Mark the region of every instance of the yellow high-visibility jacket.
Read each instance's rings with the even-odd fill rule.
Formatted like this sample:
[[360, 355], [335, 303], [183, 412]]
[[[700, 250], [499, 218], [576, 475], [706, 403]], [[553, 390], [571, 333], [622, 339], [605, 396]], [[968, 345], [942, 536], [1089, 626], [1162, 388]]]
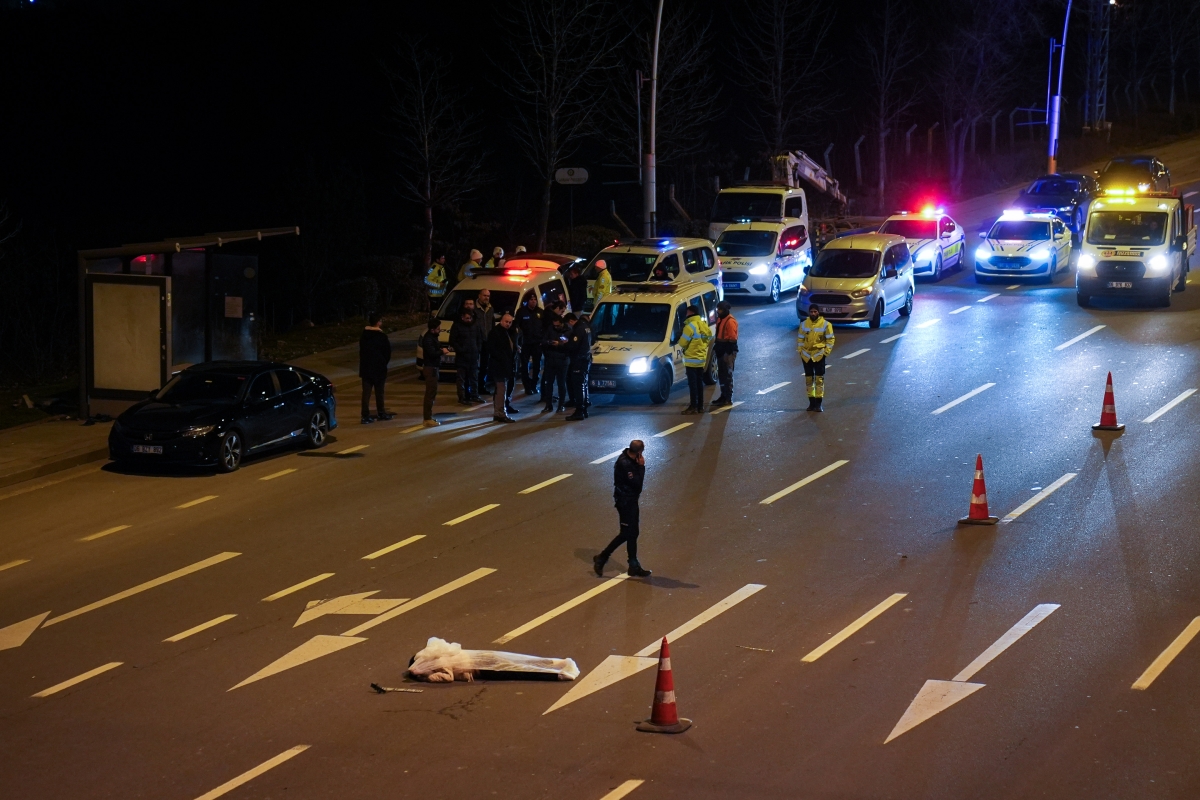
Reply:
[[835, 341], [834, 331], [831, 323], [820, 316], [815, 322], [806, 317], [800, 324], [797, 342], [797, 349], [803, 361], [820, 360], [831, 354]]
[[606, 295], [612, 293], [613, 289], [611, 276], [608, 270], [599, 270], [591, 285], [592, 289], [591, 295], [594, 302], [597, 303]]
[[444, 297], [447, 279], [444, 266], [436, 262], [432, 264], [425, 277], [424, 282], [428, 289], [428, 293], [431, 298], [439, 298]]
[[703, 368], [707, 360], [709, 344], [712, 336], [710, 327], [701, 315], [695, 315], [688, 318], [684, 326], [680, 341], [682, 347], [684, 367]]

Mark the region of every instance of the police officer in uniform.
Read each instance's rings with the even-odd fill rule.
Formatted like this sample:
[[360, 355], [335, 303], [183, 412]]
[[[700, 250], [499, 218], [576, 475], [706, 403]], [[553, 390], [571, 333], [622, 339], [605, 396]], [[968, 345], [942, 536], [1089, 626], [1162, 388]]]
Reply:
[[588, 375], [591, 363], [591, 332], [588, 315], [583, 315], [573, 324], [569, 341], [570, 359], [568, 370], [568, 379], [571, 397], [575, 405], [575, 412], [566, 418], [569, 421], [579, 421], [588, 417], [589, 396], [588, 389]]
[[643, 486], [645, 473], [644, 442], [640, 440], [633, 440], [617, 459], [614, 468], [614, 499], [619, 517], [619, 533], [602, 552], [593, 557], [594, 572], [602, 577], [604, 567], [609, 557], [622, 543], [626, 544], [629, 565], [628, 574], [633, 577], [648, 577], [652, 572], [641, 566], [637, 556], [637, 541], [640, 531], [639, 527], [640, 519], [639, 499]]
[[810, 304], [807, 318], [800, 323], [797, 344], [797, 348], [803, 362], [806, 386], [809, 399], [808, 411], [821, 412], [824, 392], [824, 379], [826, 360], [832, 351], [835, 341], [834, 333], [832, 324], [823, 318], [817, 305]]
[[518, 367], [527, 396], [537, 392], [541, 361], [541, 344], [544, 332], [544, 314], [538, 303], [536, 294], [531, 292], [526, 299], [526, 303], [517, 311], [515, 321], [520, 334], [520, 353]]

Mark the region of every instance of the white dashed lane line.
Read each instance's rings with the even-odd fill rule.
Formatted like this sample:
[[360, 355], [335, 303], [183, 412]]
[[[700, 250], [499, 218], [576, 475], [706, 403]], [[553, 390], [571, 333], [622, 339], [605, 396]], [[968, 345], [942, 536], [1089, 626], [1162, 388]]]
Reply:
[[863, 348], [842, 357], [844, 361], [845, 360], [851, 359], [863, 354], [869, 352], [870, 348]]
[[517, 493], [521, 494], [530, 494], [572, 476], [569, 472], [565, 474], [561, 474], [552, 478], [527, 488]]
[[1172, 642], [1150, 665], [1136, 681], [1132, 684], [1131, 689], [1138, 690], [1147, 690], [1154, 681], [1191, 641], [1200, 630], [1200, 617], [1196, 617], [1188, 625]]
[[323, 573], [281, 590], [262, 599], [263, 602], [271, 602], [301, 590], [326, 579], [333, 576], [336, 573]]
[[1161, 417], [1173, 408], [1196, 392], [1196, 389], [1190, 389], [1183, 392], [1165, 405], [1143, 420], [1144, 423], [1150, 423], [1155, 421]]
[[163, 640], [163, 642], [177, 642], [227, 621], [236, 617], [236, 614], [226, 614], [200, 624]]
[[362, 560], [373, 560], [388, 554], [394, 551], [425, 538], [424, 534], [412, 536], [400, 541], [382, 548], [362, 557]]
[[814, 662], [851, 636], [902, 599], [907, 596], [907, 593], [895, 593], [868, 611], [818, 647], [804, 656], [801, 660], [808, 663]]
[[591, 464], [601, 464], [616, 458], [625, 450], [623, 448], [592, 461]]
[[881, 344], [884, 344], [892, 342], [906, 335], [905, 333], [901, 333], [892, 336], [881, 341]]
[[592, 598], [612, 588], [621, 583], [629, 577], [628, 573], [624, 573], [601, 584], [563, 603], [551, 610], [509, 632], [493, 641], [494, 644], [504, 644], [519, 636], [572, 609]]
[[459, 517], [443, 523], [443, 526], [453, 526], [468, 520], [499, 507], [500, 504], [489, 504], [484, 506]]
[[196, 798], [196, 800], [216, 800], [237, 788], [305, 751], [311, 746], [308, 745], [297, 745], [287, 750]]
[[1001, 521], [1006, 523], [1014, 520], [1044, 500], [1075, 477], [1077, 473], [1067, 473], [1047, 487], [1005, 516]]
[[839, 460], [774, 494], [759, 502], [768, 505], [835, 470], [850, 462], [846, 460]]
[[653, 438], [662, 438], [670, 435], [675, 432], [682, 430], [694, 424], [695, 423], [687, 422], [678, 425], [656, 434], [654, 434]]
[[985, 303], [1001, 295], [998, 293], [992, 293], [976, 301], [978, 303]]
[[88, 536], [83, 537], [78, 540], [82, 542], [91, 541], [125, 530], [131, 527], [130, 525], [118, 525]]
[[758, 395], [764, 395], [791, 384], [791, 381], [785, 381], [773, 385], [757, 392]]
[[1008, 290], [1014, 290], [1020, 288], [1020, 287], [1019, 283], [1018, 285], [1012, 285], [1005, 287], [1007, 291]]
[[987, 383], [959, 397], [931, 412], [934, 415], [939, 415], [952, 408], [995, 386], [995, 383]]
[[920, 329], [926, 328], [940, 322], [940, 318], [935, 318], [921, 323], [916, 325], [915, 328]]
[[17, 559], [0, 565], [0, 571], [2, 571], [16, 567], [24, 564], [29, 563], [29, 559]]
[[177, 510], [190, 508], [217, 498], [219, 496], [213, 495], [209, 495], [182, 504], [175, 507]]
[[1098, 325], [1081, 334], [1054, 348], [1057, 351], [1061, 351], [1086, 338], [1105, 328], [1105, 325]]
[[75, 677], [54, 685], [31, 696], [34, 698], [44, 698], [69, 688], [110, 670], [121, 666], [124, 662], [112, 662], [88, 671]]
[[968, 310], [970, 310], [971, 306], [963, 306], [949, 312], [952, 315], [958, 314]]
[[[620, 800], [628, 795], [635, 789], [641, 786], [645, 780], [636, 779], [626, 781], [602, 797], [601, 800]], [[760, 312], [750, 312], [754, 314]]]
[[735, 401], [728, 405], [722, 406], [715, 409], [711, 410], [711, 414], [714, 415], [729, 411], [733, 408], [742, 405], [744, 401]]

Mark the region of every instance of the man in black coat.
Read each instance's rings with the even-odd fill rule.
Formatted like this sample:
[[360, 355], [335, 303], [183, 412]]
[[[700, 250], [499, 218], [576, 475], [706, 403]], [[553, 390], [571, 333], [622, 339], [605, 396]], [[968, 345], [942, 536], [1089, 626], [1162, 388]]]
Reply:
[[452, 324], [449, 336], [449, 344], [454, 349], [457, 378], [458, 399], [461, 404], [477, 404], [483, 402], [479, 396], [476, 383], [478, 376], [479, 356], [484, 344], [482, 330], [475, 322], [474, 310], [463, 309], [459, 319]]
[[493, 397], [494, 421], [508, 423], [515, 422], [509, 415], [506, 398], [515, 377], [517, 348], [514, 335], [512, 314], [505, 312], [488, 335], [486, 345], [487, 371], [495, 386]]
[[577, 314], [584, 314], [587, 299], [588, 281], [583, 275], [579, 265], [573, 265], [567, 270], [566, 279], [569, 300], [572, 311]]
[[369, 323], [362, 332], [359, 345], [359, 375], [362, 380], [361, 422], [365, 425], [374, 421], [370, 414], [370, 398], [373, 390], [375, 397], [378, 420], [388, 420], [394, 416], [385, 412], [384, 397], [384, 389], [391, 352], [391, 345], [388, 336], [381, 329], [382, 316], [374, 311], [369, 318]]
[[440, 345], [440, 320], [434, 315], [428, 321], [426, 333], [420, 337], [419, 344], [422, 352], [423, 364], [422, 374], [425, 382], [425, 393], [423, 403], [423, 426], [428, 427], [434, 427], [440, 424], [433, 417], [433, 408], [436, 398], [439, 380], [439, 368], [442, 355], [448, 354], [448, 349]]
[[644, 441], [634, 439], [617, 459], [614, 468], [614, 498], [619, 517], [619, 533], [602, 552], [593, 557], [594, 572], [602, 577], [604, 567], [610, 556], [622, 543], [626, 544], [629, 565], [628, 574], [633, 577], [648, 577], [652, 573], [640, 565], [637, 555], [637, 541], [639, 534], [639, 499], [643, 486], [645, 474]]
[[[568, 371], [568, 378], [571, 399], [575, 409], [574, 413], [565, 419], [569, 421], [579, 421], [588, 417], [588, 375], [591, 363], [591, 330], [587, 315], [583, 315], [572, 323], [570, 340], [568, 344], [570, 351]], [[567, 319], [571, 320], [574, 315], [569, 313]]]
[[543, 312], [539, 306], [536, 293], [530, 291], [525, 303], [516, 313], [516, 326], [520, 334], [520, 346], [519, 369], [526, 395], [534, 394], [538, 391], [541, 357], [541, 344], [543, 336]]
[[562, 318], [556, 318], [547, 330], [542, 342], [542, 349], [544, 364], [541, 399], [544, 404], [543, 412], [554, 412], [555, 387], [557, 384], [558, 412], [565, 411], [567, 397], [566, 380], [570, 359], [569, 338], [570, 332]]

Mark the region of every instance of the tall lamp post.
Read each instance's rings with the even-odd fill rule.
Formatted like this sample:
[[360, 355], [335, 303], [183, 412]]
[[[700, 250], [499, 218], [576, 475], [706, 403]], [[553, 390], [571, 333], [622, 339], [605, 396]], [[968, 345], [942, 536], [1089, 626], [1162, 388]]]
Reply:
[[650, 92], [648, 138], [648, 146], [643, 158], [643, 177], [644, 209], [643, 234], [645, 238], [653, 238], [656, 234], [656, 169], [655, 164], [656, 136], [657, 73], [660, 35], [664, 0], [659, 0], [657, 8], [653, 45], [650, 81]]
[[1055, 174], [1057, 170], [1057, 160], [1059, 140], [1061, 106], [1064, 62], [1072, 0], [1068, 0], [1060, 49], [1060, 59], [1056, 93], [1051, 99], [1049, 111], [1048, 160], [1048, 174]]

